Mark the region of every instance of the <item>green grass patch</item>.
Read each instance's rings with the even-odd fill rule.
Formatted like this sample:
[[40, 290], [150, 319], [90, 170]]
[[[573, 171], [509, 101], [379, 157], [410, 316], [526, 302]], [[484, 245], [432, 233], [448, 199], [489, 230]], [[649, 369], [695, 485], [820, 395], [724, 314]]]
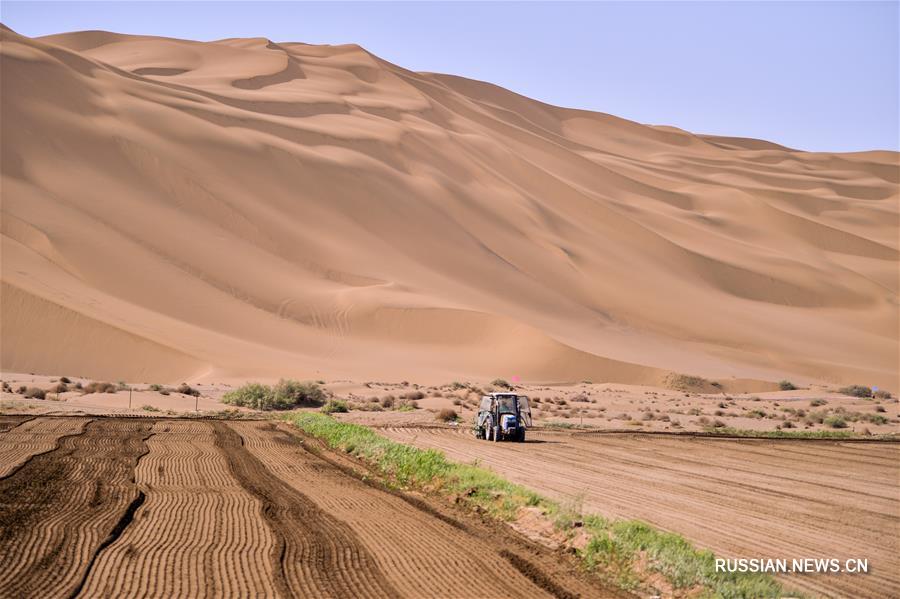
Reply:
[[690, 589], [692, 596], [709, 596], [730, 599], [780, 597], [783, 593], [782, 586], [769, 575], [742, 573], [716, 573], [713, 553], [695, 549], [692, 544], [677, 534], [661, 532], [640, 521], [610, 521], [597, 515], [584, 515], [579, 502], [569, 505], [548, 499], [522, 486], [514, 484], [481, 467], [449, 461], [442, 452], [432, 449], [421, 449], [392, 441], [363, 426], [340, 422], [322, 413], [294, 412], [280, 416], [308, 434], [321, 440], [329, 447], [362, 459], [395, 485], [438, 492], [459, 498], [472, 506], [477, 506], [494, 516], [508, 521], [516, 519], [522, 507], [537, 507], [565, 534], [572, 536], [582, 527], [590, 536], [587, 545], [577, 552], [585, 568], [624, 589], [640, 589], [647, 570], [660, 573], [674, 589]]

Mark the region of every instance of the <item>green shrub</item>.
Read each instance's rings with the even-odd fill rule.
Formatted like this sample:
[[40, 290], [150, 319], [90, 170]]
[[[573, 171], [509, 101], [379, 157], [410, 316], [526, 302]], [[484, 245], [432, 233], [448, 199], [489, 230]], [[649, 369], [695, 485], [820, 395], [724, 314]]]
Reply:
[[879, 399], [891, 399], [893, 395], [889, 392], [885, 390], [878, 390], [873, 392], [873, 397]]
[[141, 409], [145, 411], [152, 412], [157, 412], [161, 411], [157, 408], [153, 406], [148, 404], [149, 405], [143, 405]]
[[785, 391], [796, 390], [797, 388], [793, 383], [787, 380], [783, 380], [779, 382], [779, 389]]
[[855, 385], [850, 386], [839, 389], [839, 393], [851, 396], [862, 398], [868, 398], [872, 397], [872, 392], [871, 388], [865, 386]]
[[820, 399], [814, 399], [810, 401], [810, 406], [812, 407], [816, 407], [828, 404], [827, 400], [819, 398]]
[[288, 409], [301, 406], [319, 407], [326, 401], [326, 393], [317, 383], [311, 382], [299, 382], [295, 380], [286, 379], [282, 379], [275, 386], [273, 390], [273, 406], [277, 409]]
[[336, 413], [344, 413], [349, 412], [349, 407], [346, 401], [340, 400], [330, 399], [321, 409], [322, 412], [327, 414]]
[[835, 415], [825, 417], [824, 424], [832, 428], [839, 429], [847, 428], [848, 425], [843, 417]]
[[260, 410], [271, 409], [273, 401], [273, 391], [269, 386], [258, 383], [249, 383], [225, 394], [222, 399], [223, 403]]

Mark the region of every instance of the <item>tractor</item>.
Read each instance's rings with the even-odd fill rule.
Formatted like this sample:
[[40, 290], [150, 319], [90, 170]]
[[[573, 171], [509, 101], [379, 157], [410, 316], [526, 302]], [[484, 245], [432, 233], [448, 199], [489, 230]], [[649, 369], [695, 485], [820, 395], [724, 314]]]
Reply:
[[474, 430], [476, 438], [494, 441], [509, 440], [524, 442], [527, 427], [531, 426], [532, 420], [528, 397], [511, 393], [492, 393], [482, 398], [475, 424]]

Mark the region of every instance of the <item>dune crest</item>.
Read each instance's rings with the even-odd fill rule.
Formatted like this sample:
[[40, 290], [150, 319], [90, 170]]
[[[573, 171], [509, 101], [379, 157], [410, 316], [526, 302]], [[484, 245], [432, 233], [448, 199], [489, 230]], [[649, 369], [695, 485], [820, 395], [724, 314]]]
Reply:
[[717, 378], [817, 380], [898, 388], [898, 274], [900, 267], [897, 152], [808, 153], [765, 141], [694, 134], [671, 127], [643, 125], [605, 114], [549, 106], [496, 86], [455, 76], [408, 71], [355, 46], [318, 46], [250, 38], [200, 42], [93, 31], [31, 39], [2, 28], [2, 369], [169, 381], [201, 377], [345, 376], [443, 380], [470, 377], [663, 383], [671, 371]]

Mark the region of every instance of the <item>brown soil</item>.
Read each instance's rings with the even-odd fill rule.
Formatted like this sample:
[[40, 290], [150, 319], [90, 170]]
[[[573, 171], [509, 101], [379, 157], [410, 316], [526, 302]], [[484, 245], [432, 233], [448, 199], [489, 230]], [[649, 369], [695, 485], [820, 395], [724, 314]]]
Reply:
[[417, 446], [442, 449], [451, 459], [469, 462], [474, 460], [510, 479], [583, 510], [615, 518], [637, 518], [682, 535], [724, 557], [800, 558], [805, 557], [869, 558], [868, 575], [796, 575], [783, 578], [788, 586], [815, 594], [879, 597], [900, 595], [900, 499], [896, 493], [900, 443], [887, 443], [787, 440], [748, 440], [630, 434], [546, 432], [531, 431], [530, 441], [524, 444], [478, 442], [469, 431], [433, 428], [383, 428], [388, 437]]
[[[12, 474], [0, 480], [0, 544], [4, 549], [0, 554], [0, 588], [8, 597], [34, 597], [67, 596], [77, 591], [96, 553], [111, 537], [139, 494], [133, 479], [134, 468], [140, 456], [147, 452], [145, 440], [150, 434], [151, 422], [98, 420], [88, 424], [82, 432], [59, 438], [57, 449], [33, 457]], [[5, 447], [11, 438], [7, 432], [0, 442]]]
[[[620, 597], [585, 577], [568, 560], [528, 542], [509, 528], [447, 507], [430, 506], [428, 499], [408, 496], [366, 481], [331, 456], [308, 450], [300, 438], [267, 422], [236, 422], [99, 418], [85, 426], [82, 434], [59, 437], [54, 426], [48, 434], [60, 447], [30, 459], [12, 475], [0, 480], [0, 521], [6, 550], [0, 558], [0, 588], [16, 597], [76, 596], [159, 597], [266, 596], [295, 597]], [[39, 427], [60, 419], [39, 418], [27, 424]], [[0, 434], [0, 451], [6, 449], [9, 433]]]

